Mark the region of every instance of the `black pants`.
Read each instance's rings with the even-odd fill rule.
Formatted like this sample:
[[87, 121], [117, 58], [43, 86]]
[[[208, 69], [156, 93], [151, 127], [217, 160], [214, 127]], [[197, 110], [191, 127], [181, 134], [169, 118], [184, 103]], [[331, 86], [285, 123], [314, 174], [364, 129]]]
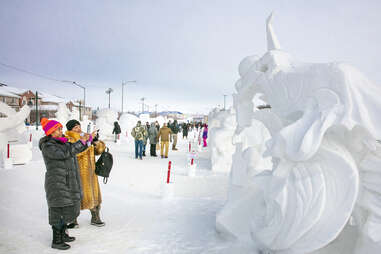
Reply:
[[150, 155], [152, 156], [156, 156], [156, 144], [150, 144]]

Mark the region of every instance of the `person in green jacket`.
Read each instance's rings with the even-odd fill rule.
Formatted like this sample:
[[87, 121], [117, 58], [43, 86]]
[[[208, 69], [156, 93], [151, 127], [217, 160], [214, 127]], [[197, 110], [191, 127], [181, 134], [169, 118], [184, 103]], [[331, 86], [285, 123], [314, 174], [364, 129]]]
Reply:
[[142, 160], [143, 147], [143, 143], [145, 138], [148, 134], [144, 127], [141, 125], [141, 121], [138, 121], [136, 126], [133, 128], [131, 134], [133, 138], [134, 136], [135, 142], [135, 158], [138, 159]]

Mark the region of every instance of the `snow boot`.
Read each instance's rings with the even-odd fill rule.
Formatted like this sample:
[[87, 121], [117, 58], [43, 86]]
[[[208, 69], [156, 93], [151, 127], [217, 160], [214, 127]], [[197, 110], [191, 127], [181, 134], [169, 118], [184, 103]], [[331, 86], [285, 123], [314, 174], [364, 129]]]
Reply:
[[67, 229], [66, 231], [67, 227], [68, 226], [64, 226], [62, 230], [62, 235], [64, 243], [65, 242], [71, 242], [75, 241], [76, 238], [74, 237], [70, 237], [68, 234]]
[[53, 238], [51, 247], [54, 249], [65, 250], [69, 249], [70, 247], [70, 245], [66, 244], [63, 240], [63, 233], [62, 229], [59, 229], [53, 226], [52, 225], [53, 234]]
[[90, 210], [91, 212], [92, 217], [91, 220], [91, 225], [93, 225], [99, 227], [105, 226], [105, 223], [101, 221], [99, 214], [100, 208], [100, 206], [99, 206], [95, 207], [96, 208]]

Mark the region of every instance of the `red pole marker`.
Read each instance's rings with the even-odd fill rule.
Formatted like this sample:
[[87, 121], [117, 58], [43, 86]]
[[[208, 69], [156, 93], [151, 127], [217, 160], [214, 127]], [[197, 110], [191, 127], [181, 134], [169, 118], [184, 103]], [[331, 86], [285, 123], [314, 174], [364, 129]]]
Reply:
[[8, 142], [7, 147], [7, 157], [9, 160], [10, 156], [10, 145]]
[[126, 131], [126, 138], [128, 135], [128, 131]]
[[194, 159], [192, 157], [191, 161], [191, 165], [195, 164], [194, 163]]
[[32, 134], [30, 134], [30, 142], [32, 142]]
[[170, 175], [171, 165], [171, 161], [169, 161], [168, 166], [167, 180], [167, 184], [169, 184], [170, 180]]
[[191, 142], [189, 142], [189, 153], [191, 150]]
[[120, 134], [118, 134], [118, 141], [120, 138]]

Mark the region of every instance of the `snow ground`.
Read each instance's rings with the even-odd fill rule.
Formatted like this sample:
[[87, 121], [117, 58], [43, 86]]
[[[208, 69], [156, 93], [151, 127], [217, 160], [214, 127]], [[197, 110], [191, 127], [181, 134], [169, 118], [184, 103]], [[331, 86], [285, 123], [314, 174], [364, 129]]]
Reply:
[[[101, 217], [106, 223], [106, 227], [98, 228], [90, 225], [90, 211], [83, 210], [79, 218], [80, 228], [70, 230], [70, 234], [78, 238], [71, 244], [72, 248], [64, 253], [202, 253], [254, 253], [250, 246], [221, 237], [215, 230], [215, 215], [222, 207], [226, 199], [228, 184], [228, 175], [223, 173], [215, 173], [211, 171], [207, 151], [199, 152], [198, 165], [195, 177], [188, 177], [187, 172], [187, 158], [188, 142], [181, 140], [179, 135], [179, 151], [170, 151], [169, 158], [172, 162], [172, 174], [171, 180], [174, 191], [174, 197], [170, 199], [163, 199], [161, 193], [166, 178], [168, 159], [145, 157], [142, 161], [134, 159], [133, 142], [125, 140], [121, 144], [107, 143], [114, 158], [114, 165], [109, 182], [105, 185], [100, 181], [103, 199]], [[48, 224], [48, 218], [44, 187], [44, 179], [45, 167], [39, 150], [34, 146], [32, 162], [27, 165], [16, 166], [11, 170], [0, 170], [0, 217], [1, 221], [0, 234], [0, 253], [61, 253], [61, 251], [51, 249], [51, 230]]]

